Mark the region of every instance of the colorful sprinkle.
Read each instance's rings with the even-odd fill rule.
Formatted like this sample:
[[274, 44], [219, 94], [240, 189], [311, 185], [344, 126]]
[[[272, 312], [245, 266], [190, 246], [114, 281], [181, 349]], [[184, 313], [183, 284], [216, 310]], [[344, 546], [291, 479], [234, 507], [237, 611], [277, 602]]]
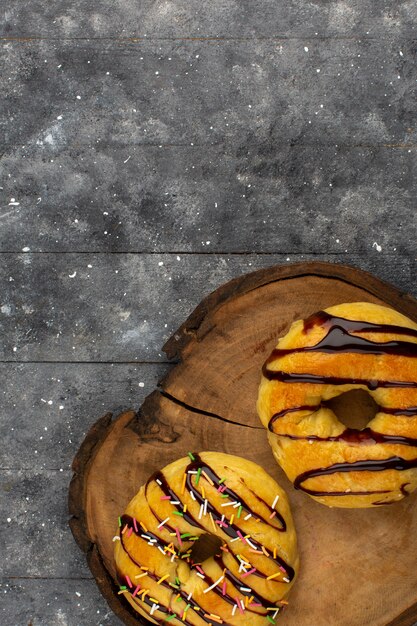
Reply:
[[190, 452], [188, 452], [188, 455], [191, 461], [195, 461], [195, 459], [194, 455]]
[[246, 571], [246, 572], [242, 574], [242, 578], [245, 577], [249, 576], [251, 574], [256, 572], [256, 568], [253, 567], [253, 568], [248, 571]]
[[209, 587], [203, 590], [203, 593], [207, 593], [214, 588], [221, 582], [223, 581], [224, 577], [224, 575], [223, 574], [220, 578]]
[[195, 485], [197, 486], [199, 482], [202, 470], [201, 466], [199, 469], [198, 467], [197, 473]]
[[159, 529], [160, 528], [169, 521], [170, 518], [168, 517], [160, 523], [157, 528]]
[[120, 528], [122, 525], [122, 521], [120, 515], [118, 518], [118, 524]]
[[220, 617], [214, 614], [205, 614], [204, 616], [210, 619], [211, 620], [221, 624], [223, 621]]
[[157, 583], [159, 585], [168, 578], [169, 578], [169, 574], [167, 574], [165, 575], [158, 580]]
[[206, 479], [213, 487], [214, 483], [212, 480], [204, 470], [203, 469], [202, 474]]
[[132, 597], [135, 597], [136, 596], [138, 592], [141, 587], [139, 584], [138, 584], [134, 591], [133, 590]]

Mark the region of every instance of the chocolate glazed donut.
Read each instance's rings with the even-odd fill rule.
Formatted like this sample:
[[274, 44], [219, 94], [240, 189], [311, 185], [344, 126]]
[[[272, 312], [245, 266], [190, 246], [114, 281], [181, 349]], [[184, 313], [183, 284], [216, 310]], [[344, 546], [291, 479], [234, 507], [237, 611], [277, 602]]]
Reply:
[[[152, 475], [128, 506], [126, 512], [119, 520], [119, 530], [115, 538], [115, 559], [120, 592], [139, 614], [156, 623], [188, 624], [198, 626], [202, 624], [225, 624], [246, 626], [263, 626], [274, 621], [284, 605], [298, 569], [298, 559], [295, 532], [286, 496], [276, 482], [257, 465], [241, 458], [214, 452], [198, 453], [189, 453], [189, 457], [178, 460]], [[216, 535], [222, 545], [215, 554], [198, 564], [193, 557], [193, 544], [204, 534]]]
[[[394, 503], [411, 493], [417, 486], [417, 325], [401, 314], [385, 307], [368, 303], [349, 303], [332, 307], [294, 323], [264, 364], [257, 405], [261, 421], [268, 430], [268, 436], [275, 457], [295, 486], [324, 504], [345, 507], [365, 507]], [[377, 413], [364, 430], [346, 428], [326, 404], [328, 400], [347, 391], [360, 388], [368, 391], [378, 405]]]

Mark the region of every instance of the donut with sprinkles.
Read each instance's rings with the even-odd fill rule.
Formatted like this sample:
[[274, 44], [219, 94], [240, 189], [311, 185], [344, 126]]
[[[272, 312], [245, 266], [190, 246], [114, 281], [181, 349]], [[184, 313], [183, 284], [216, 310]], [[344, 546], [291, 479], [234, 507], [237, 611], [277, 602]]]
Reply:
[[[265, 626], [275, 623], [287, 603], [287, 597], [296, 577], [299, 563], [295, 528], [285, 492], [260, 466], [243, 458], [216, 452], [191, 453], [153, 474], [131, 501], [119, 521], [118, 531], [113, 540], [115, 545], [115, 562], [120, 593], [137, 613], [152, 623], [197, 626], [224, 624], [232, 626]], [[193, 547], [204, 534], [218, 537], [219, 550], [201, 562], [196, 562], [193, 556]]]

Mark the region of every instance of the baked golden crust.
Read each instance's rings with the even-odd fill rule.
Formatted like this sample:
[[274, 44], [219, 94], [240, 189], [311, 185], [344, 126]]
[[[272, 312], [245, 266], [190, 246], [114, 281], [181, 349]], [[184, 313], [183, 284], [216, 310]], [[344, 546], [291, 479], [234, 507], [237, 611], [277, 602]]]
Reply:
[[[391, 309], [373, 304], [360, 302], [337, 305], [316, 314], [305, 320], [296, 321], [265, 363], [259, 391], [257, 407], [261, 421], [268, 430], [268, 438], [275, 457], [295, 486], [326, 505], [352, 508], [394, 503], [412, 492], [417, 486], [417, 325], [405, 316]], [[363, 430], [347, 429], [324, 403], [337, 395], [357, 388], [367, 390], [378, 405], [378, 412]]]
[[[295, 530], [285, 491], [260, 467], [242, 458], [220, 453], [202, 452], [177, 460], [152, 476], [131, 501], [119, 522], [119, 531], [115, 538], [115, 561], [121, 593], [139, 614], [156, 623], [188, 624], [197, 626], [217, 623], [241, 626], [265, 626], [268, 617], [275, 619], [294, 581], [298, 568], [298, 559]], [[191, 550], [195, 540], [206, 533], [219, 537], [223, 543], [218, 555], [210, 557], [200, 564], [193, 564]]]

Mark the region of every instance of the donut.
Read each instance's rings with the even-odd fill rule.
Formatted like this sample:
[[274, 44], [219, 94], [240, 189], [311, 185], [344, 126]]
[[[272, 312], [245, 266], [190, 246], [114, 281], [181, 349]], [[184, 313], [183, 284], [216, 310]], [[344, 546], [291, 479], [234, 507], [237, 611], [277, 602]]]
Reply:
[[[286, 494], [280, 486], [257, 464], [235, 456], [215, 452], [189, 453], [189, 454], [153, 474], [128, 505], [126, 511], [119, 519], [119, 528], [115, 538], [115, 564], [119, 589], [136, 613], [153, 623], [198, 626], [225, 624], [240, 626], [266, 626], [274, 623], [279, 612], [287, 603], [286, 598], [298, 572], [298, 559], [296, 535]], [[193, 557], [193, 548], [204, 534], [218, 538], [215, 553], [198, 564]]]
[[[417, 486], [417, 325], [399, 312], [383, 306], [363, 302], [333, 306], [294, 323], [264, 363], [257, 404], [258, 414], [267, 431], [274, 456], [296, 489], [301, 490], [320, 502], [329, 506], [361, 508], [395, 503], [411, 493]], [[363, 429], [347, 428], [325, 402], [352, 389], [362, 389], [369, 393], [377, 405], [377, 413]]]

